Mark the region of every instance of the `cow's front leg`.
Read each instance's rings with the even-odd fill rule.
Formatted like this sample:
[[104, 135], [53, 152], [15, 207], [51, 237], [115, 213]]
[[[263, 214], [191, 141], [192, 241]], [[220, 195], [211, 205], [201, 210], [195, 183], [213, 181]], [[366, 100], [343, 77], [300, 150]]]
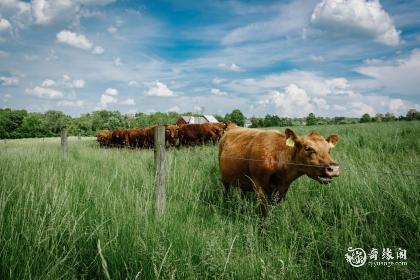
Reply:
[[280, 186], [276, 188], [271, 192], [270, 196], [270, 200], [274, 203], [278, 203], [285, 197], [288, 190], [289, 186]]

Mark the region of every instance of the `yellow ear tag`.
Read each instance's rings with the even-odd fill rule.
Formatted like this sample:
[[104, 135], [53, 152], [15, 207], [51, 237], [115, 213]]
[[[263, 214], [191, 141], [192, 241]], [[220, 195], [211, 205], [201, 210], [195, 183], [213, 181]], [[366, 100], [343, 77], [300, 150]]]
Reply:
[[286, 143], [286, 145], [290, 147], [294, 147], [294, 143], [295, 144], [292, 138], [288, 137], [290, 138], [287, 138]]

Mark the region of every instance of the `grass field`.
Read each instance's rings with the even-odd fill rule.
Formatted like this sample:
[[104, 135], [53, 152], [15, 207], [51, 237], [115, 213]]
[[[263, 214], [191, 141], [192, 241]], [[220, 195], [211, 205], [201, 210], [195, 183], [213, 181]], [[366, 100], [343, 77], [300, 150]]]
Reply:
[[[200, 279], [344, 279], [412, 279], [420, 276], [420, 172], [420, 122], [400, 122], [396, 123], [365, 124], [293, 128], [298, 134], [314, 130], [326, 136], [332, 133], [340, 134], [341, 141], [331, 154], [341, 165], [341, 176], [329, 185], [322, 185], [304, 176], [293, 183], [284, 202], [272, 207], [267, 220], [259, 219], [257, 201], [251, 193], [242, 200], [234, 189], [223, 199], [218, 167], [216, 146], [170, 149], [167, 156], [167, 208], [164, 220], [156, 220], [153, 210], [153, 177], [154, 173], [153, 152], [122, 149], [100, 149], [93, 139], [70, 140], [68, 161], [62, 160], [59, 139], [31, 139], [0, 141], [0, 279], [73, 279], [77, 278]], [[349, 265], [344, 257], [348, 247], [361, 247], [368, 251], [372, 248], [403, 248], [407, 250], [407, 266], [400, 265], [356, 268]]]

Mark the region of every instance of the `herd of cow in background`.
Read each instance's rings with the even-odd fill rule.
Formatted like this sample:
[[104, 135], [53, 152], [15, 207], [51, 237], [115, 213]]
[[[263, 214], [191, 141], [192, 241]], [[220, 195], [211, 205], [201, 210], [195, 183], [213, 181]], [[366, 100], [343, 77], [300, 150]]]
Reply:
[[[193, 124], [171, 125], [165, 125], [165, 141], [168, 146], [190, 146], [208, 143], [215, 143], [220, 140], [225, 131], [229, 129], [237, 126], [234, 122], [226, 122], [215, 123]], [[132, 128], [124, 129], [104, 130], [100, 131], [96, 136], [97, 140], [102, 147], [119, 147], [142, 148], [152, 148], [154, 145], [154, 127], [146, 127], [144, 128]]]

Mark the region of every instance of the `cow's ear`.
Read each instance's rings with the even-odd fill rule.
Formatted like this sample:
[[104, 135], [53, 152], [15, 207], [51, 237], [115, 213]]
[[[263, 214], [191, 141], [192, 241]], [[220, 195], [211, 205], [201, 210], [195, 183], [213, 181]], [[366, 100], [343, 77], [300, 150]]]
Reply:
[[290, 147], [294, 147], [297, 144], [299, 144], [299, 136], [296, 135], [294, 131], [288, 128], [287, 127], [285, 131], [286, 137], [286, 145]]
[[331, 148], [334, 148], [338, 142], [339, 140], [339, 139], [338, 135], [334, 134], [332, 135], [331, 135], [326, 139], [329, 144]]

